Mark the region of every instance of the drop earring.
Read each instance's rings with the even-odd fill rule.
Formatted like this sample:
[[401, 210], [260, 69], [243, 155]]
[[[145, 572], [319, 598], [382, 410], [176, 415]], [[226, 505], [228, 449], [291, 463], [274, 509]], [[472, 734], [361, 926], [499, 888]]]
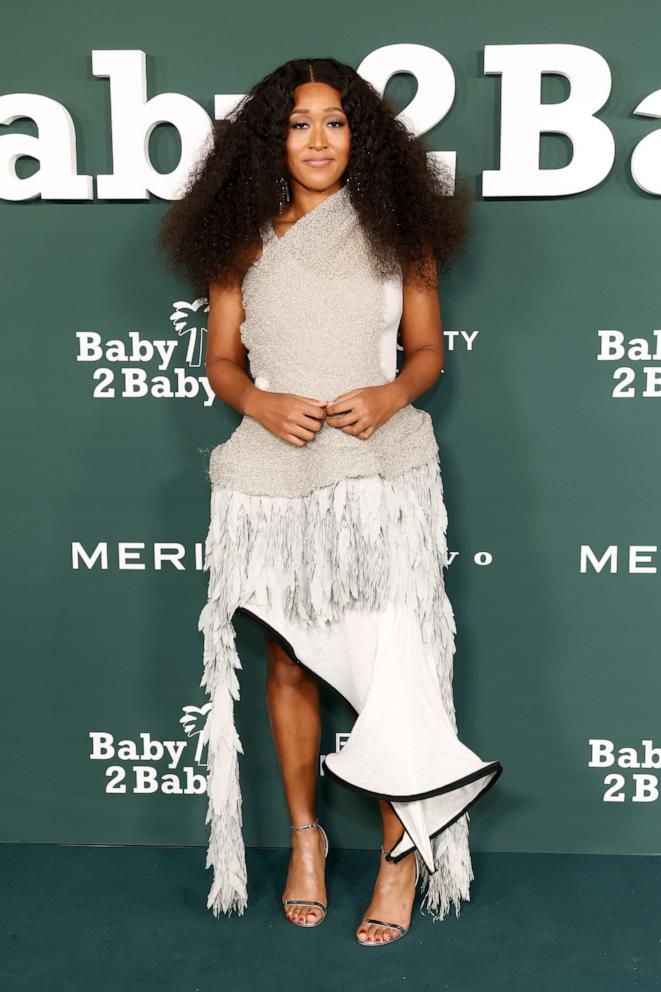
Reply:
[[283, 212], [286, 203], [289, 203], [291, 198], [289, 184], [286, 177], [282, 176], [277, 180], [279, 197], [279, 213]]

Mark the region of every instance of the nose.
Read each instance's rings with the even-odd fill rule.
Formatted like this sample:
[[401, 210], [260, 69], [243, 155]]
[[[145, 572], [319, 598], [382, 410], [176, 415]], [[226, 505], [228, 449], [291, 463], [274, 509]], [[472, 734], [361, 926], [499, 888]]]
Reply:
[[327, 147], [327, 137], [323, 122], [320, 122], [312, 128], [310, 134], [310, 144], [314, 149]]

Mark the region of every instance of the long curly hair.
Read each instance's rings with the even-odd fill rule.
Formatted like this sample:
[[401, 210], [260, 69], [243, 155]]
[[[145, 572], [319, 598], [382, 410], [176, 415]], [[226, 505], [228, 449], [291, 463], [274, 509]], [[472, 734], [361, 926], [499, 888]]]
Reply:
[[254, 86], [227, 117], [214, 123], [211, 139], [191, 171], [179, 197], [166, 209], [155, 241], [169, 268], [189, 281], [198, 295], [207, 295], [210, 282], [228, 285], [242, 280], [260, 243], [260, 226], [276, 216], [281, 208], [279, 180], [287, 176], [286, 141], [290, 114], [295, 104], [293, 90], [307, 82], [323, 82], [338, 90], [351, 132], [349, 161], [344, 178], [358, 216], [376, 269], [388, 276], [398, 264], [405, 275], [426, 286], [437, 285], [428, 258], [434, 256], [437, 273], [449, 273], [468, 232], [473, 193], [465, 180], [457, 175], [454, 180], [444, 163], [427, 157], [428, 146], [395, 117], [399, 111], [388, 97], [383, 97], [350, 66], [331, 58], [294, 59], [275, 69]]

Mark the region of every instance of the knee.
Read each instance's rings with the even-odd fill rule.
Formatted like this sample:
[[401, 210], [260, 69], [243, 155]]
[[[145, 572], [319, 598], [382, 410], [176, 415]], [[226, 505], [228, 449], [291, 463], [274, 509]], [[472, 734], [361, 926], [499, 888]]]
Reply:
[[267, 638], [267, 653], [268, 677], [271, 682], [280, 686], [297, 687], [308, 681], [309, 677], [301, 665], [294, 661], [280, 645], [271, 638]]

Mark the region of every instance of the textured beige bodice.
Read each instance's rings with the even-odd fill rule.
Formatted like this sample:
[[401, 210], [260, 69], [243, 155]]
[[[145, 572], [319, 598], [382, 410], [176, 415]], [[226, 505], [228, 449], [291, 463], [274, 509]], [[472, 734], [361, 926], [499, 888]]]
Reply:
[[[240, 330], [256, 387], [276, 392], [286, 392], [329, 401], [353, 389], [393, 381], [396, 367], [396, 326], [401, 308], [401, 280], [386, 280], [373, 269], [364, 235], [345, 185], [295, 222], [283, 237], [277, 237], [269, 224], [262, 232], [263, 253], [246, 274], [242, 286], [245, 317]], [[227, 440], [213, 449], [209, 464], [210, 484], [257, 495], [297, 497], [346, 477], [379, 474], [390, 479], [439, 455], [430, 415], [410, 404], [399, 410], [366, 441], [324, 424], [313, 440], [300, 448], [280, 439], [247, 414]]]

